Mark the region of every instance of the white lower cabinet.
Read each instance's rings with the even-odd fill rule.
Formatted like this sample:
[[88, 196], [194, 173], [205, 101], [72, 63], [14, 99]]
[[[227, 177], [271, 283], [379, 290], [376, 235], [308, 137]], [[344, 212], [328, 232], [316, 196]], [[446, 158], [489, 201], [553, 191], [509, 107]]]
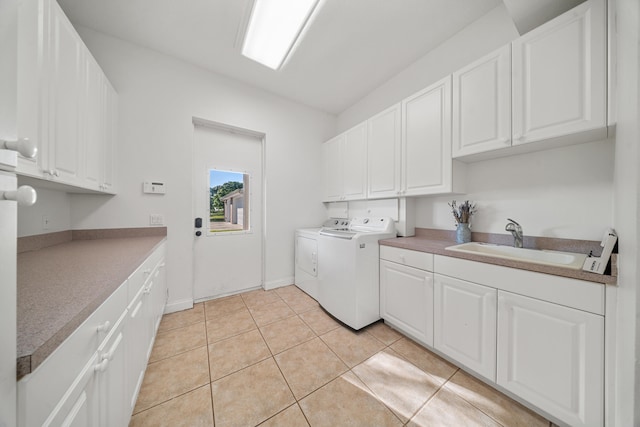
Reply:
[[[166, 301], [166, 282], [164, 276], [164, 243], [150, 255], [136, 271], [35, 370], [18, 381], [18, 427], [42, 426], [121, 427], [128, 425], [146, 367], [157, 329]], [[132, 300], [128, 292], [137, 286], [138, 291]]]
[[87, 364], [84, 367], [80, 374], [42, 425], [43, 427], [53, 426], [78, 427], [95, 426], [99, 425], [99, 411], [98, 388], [96, 369], [98, 362], [98, 355], [94, 354]]
[[434, 347], [438, 350], [456, 360], [481, 375], [492, 381], [496, 379], [496, 309], [497, 293], [496, 289], [437, 274], [436, 273], [434, 291]]
[[401, 330], [418, 341], [429, 346], [433, 346], [433, 273], [431, 272], [407, 266], [382, 259], [380, 263], [380, 286], [381, 304], [380, 308], [381, 316], [386, 322]]
[[543, 410], [572, 426], [598, 426], [604, 423], [603, 401], [604, 359], [604, 317], [594, 314], [499, 290], [498, 297], [498, 361], [497, 383], [503, 387]]

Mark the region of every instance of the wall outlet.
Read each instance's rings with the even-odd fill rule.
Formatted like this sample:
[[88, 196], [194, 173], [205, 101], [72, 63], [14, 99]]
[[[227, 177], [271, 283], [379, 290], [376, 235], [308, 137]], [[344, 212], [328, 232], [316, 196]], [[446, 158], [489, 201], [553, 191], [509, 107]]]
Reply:
[[42, 228], [43, 230], [47, 230], [50, 229], [51, 224], [51, 220], [50, 219], [47, 215], [43, 215], [42, 218]]
[[164, 218], [163, 214], [150, 214], [149, 219], [149, 224], [155, 226], [160, 226], [164, 225]]

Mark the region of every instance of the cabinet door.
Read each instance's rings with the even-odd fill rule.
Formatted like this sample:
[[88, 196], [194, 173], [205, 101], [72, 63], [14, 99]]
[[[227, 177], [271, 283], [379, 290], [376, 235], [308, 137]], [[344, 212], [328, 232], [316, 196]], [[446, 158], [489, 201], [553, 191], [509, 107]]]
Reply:
[[105, 127], [105, 131], [103, 171], [102, 179], [103, 191], [111, 193], [115, 193], [115, 187], [114, 172], [117, 138], [118, 96], [114, 89], [106, 78], [104, 79], [105, 89], [105, 115], [104, 119]]
[[535, 29], [513, 42], [513, 121], [514, 145], [600, 128], [606, 126], [606, 36], [605, 1], [589, 0], [551, 21]]
[[127, 331], [125, 344], [127, 356], [127, 371], [126, 398], [129, 405], [128, 413], [132, 414], [142, 382], [146, 365], [147, 340], [148, 330], [145, 314], [145, 308], [144, 287], [141, 287], [128, 308]]
[[572, 426], [587, 426], [602, 425], [603, 420], [604, 336], [604, 317], [590, 313], [506, 292], [500, 291], [498, 299], [498, 344], [497, 383], [536, 406]]
[[39, 177], [43, 177], [43, 171], [48, 165], [47, 129], [48, 95], [47, 87], [48, 75], [45, 68], [49, 49], [48, 39], [49, 29], [50, 2], [43, 0], [35, 1], [20, 1], [18, 7], [18, 31], [17, 73], [16, 78], [17, 84], [16, 115], [17, 135], [29, 139], [37, 145], [38, 153], [35, 159], [30, 159], [19, 156], [18, 166], [16, 170], [19, 174]]
[[396, 105], [380, 113], [368, 120], [368, 189], [367, 194], [368, 198], [398, 197], [401, 184], [401, 103]]
[[497, 289], [483, 286], [442, 275], [436, 274], [434, 293], [435, 297], [434, 306], [434, 347], [481, 375], [492, 381], [496, 379], [496, 311]]
[[367, 183], [367, 130], [366, 123], [362, 123], [344, 133], [344, 146], [342, 151], [343, 157], [343, 190], [344, 200], [360, 200], [366, 198]]
[[99, 374], [100, 396], [100, 426], [108, 427], [115, 426], [126, 426], [128, 423], [128, 409], [126, 399], [126, 372], [125, 368], [126, 358], [124, 340], [124, 336], [127, 332], [125, 328], [128, 313], [124, 311], [97, 353], [100, 355]]
[[85, 84], [84, 91], [83, 128], [83, 138], [82, 142], [83, 152], [83, 169], [82, 178], [84, 187], [97, 190], [102, 189], [102, 173], [104, 157], [105, 129], [106, 98], [104, 76], [101, 69], [90, 54], [86, 54], [84, 64]]
[[338, 201], [342, 199], [343, 195], [343, 164], [342, 147], [344, 139], [344, 135], [339, 135], [323, 144], [322, 150], [323, 174], [324, 201]]
[[43, 426], [53, 426], [78, 427], [95, 426], [99, 425], [99, 413], [98, 386], [96, 370], [98, 359], [97, 352], [93, 356], [67, 391], [61, 400], [44, 423]]
[[403, 132], [402, 137], [403, 191], [405, 196], [435, 194], [452, 191], [451, 125], [451, 76], [447, 77], [422, 91], [402, 101], [402, 110]]
[[380, 309], [382, 318], [424, 344], [433, 346], [433, 273], [380, 259]]
[[454, 158], [511, 146], [511, 46], [507, 45], [502, 48], [463, 68], [453, 74], [453, 142], [452, 149]]
[[51, 39], [50, 74], [51, 72], [49, 110], [49, 149], [50, 175], [63, 182], [77, 185], [79, 178], [80, 154], [80, 114], [83, 101], [84, 75], [82, 67], [83, 57], [83, 44], [72, 25], [56, 2], [51, 1]]

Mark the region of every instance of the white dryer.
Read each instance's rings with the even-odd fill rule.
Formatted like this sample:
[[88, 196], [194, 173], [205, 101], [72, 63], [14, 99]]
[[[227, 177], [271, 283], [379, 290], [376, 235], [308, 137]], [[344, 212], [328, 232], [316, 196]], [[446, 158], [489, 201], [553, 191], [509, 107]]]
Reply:
[[318, 300], [318, 236], [321, 229], [343, 229], [348, 227], [348, 220], [339, 218], [331, 218], [326, 220], [322, 227], [297, 229], [295, 235], [295, 273], [294, 284], [314, 299]]
[[396, 237], [395, 224], [391, 218], [352, 218], [348, 229], [322, 229], [318, 234], [318, 260], [321, 267], [318, 278], [318, 301], [325, 310], [341, 321], [354, 329], [360, 329], [380, 319], [379, 306], [379, 240]]

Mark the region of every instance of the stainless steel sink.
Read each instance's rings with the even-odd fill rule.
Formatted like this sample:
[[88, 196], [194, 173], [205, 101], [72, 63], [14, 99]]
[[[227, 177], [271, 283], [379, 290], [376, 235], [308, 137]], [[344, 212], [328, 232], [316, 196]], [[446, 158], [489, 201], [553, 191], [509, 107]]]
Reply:
[[578, 270], [582, 268], [587, 255], [575, 253], [555, 251], [528, 249], [474, 242], [452, 246], [445, 248], [447, 250], [484, 256], [545, 265], [561, 267]]

